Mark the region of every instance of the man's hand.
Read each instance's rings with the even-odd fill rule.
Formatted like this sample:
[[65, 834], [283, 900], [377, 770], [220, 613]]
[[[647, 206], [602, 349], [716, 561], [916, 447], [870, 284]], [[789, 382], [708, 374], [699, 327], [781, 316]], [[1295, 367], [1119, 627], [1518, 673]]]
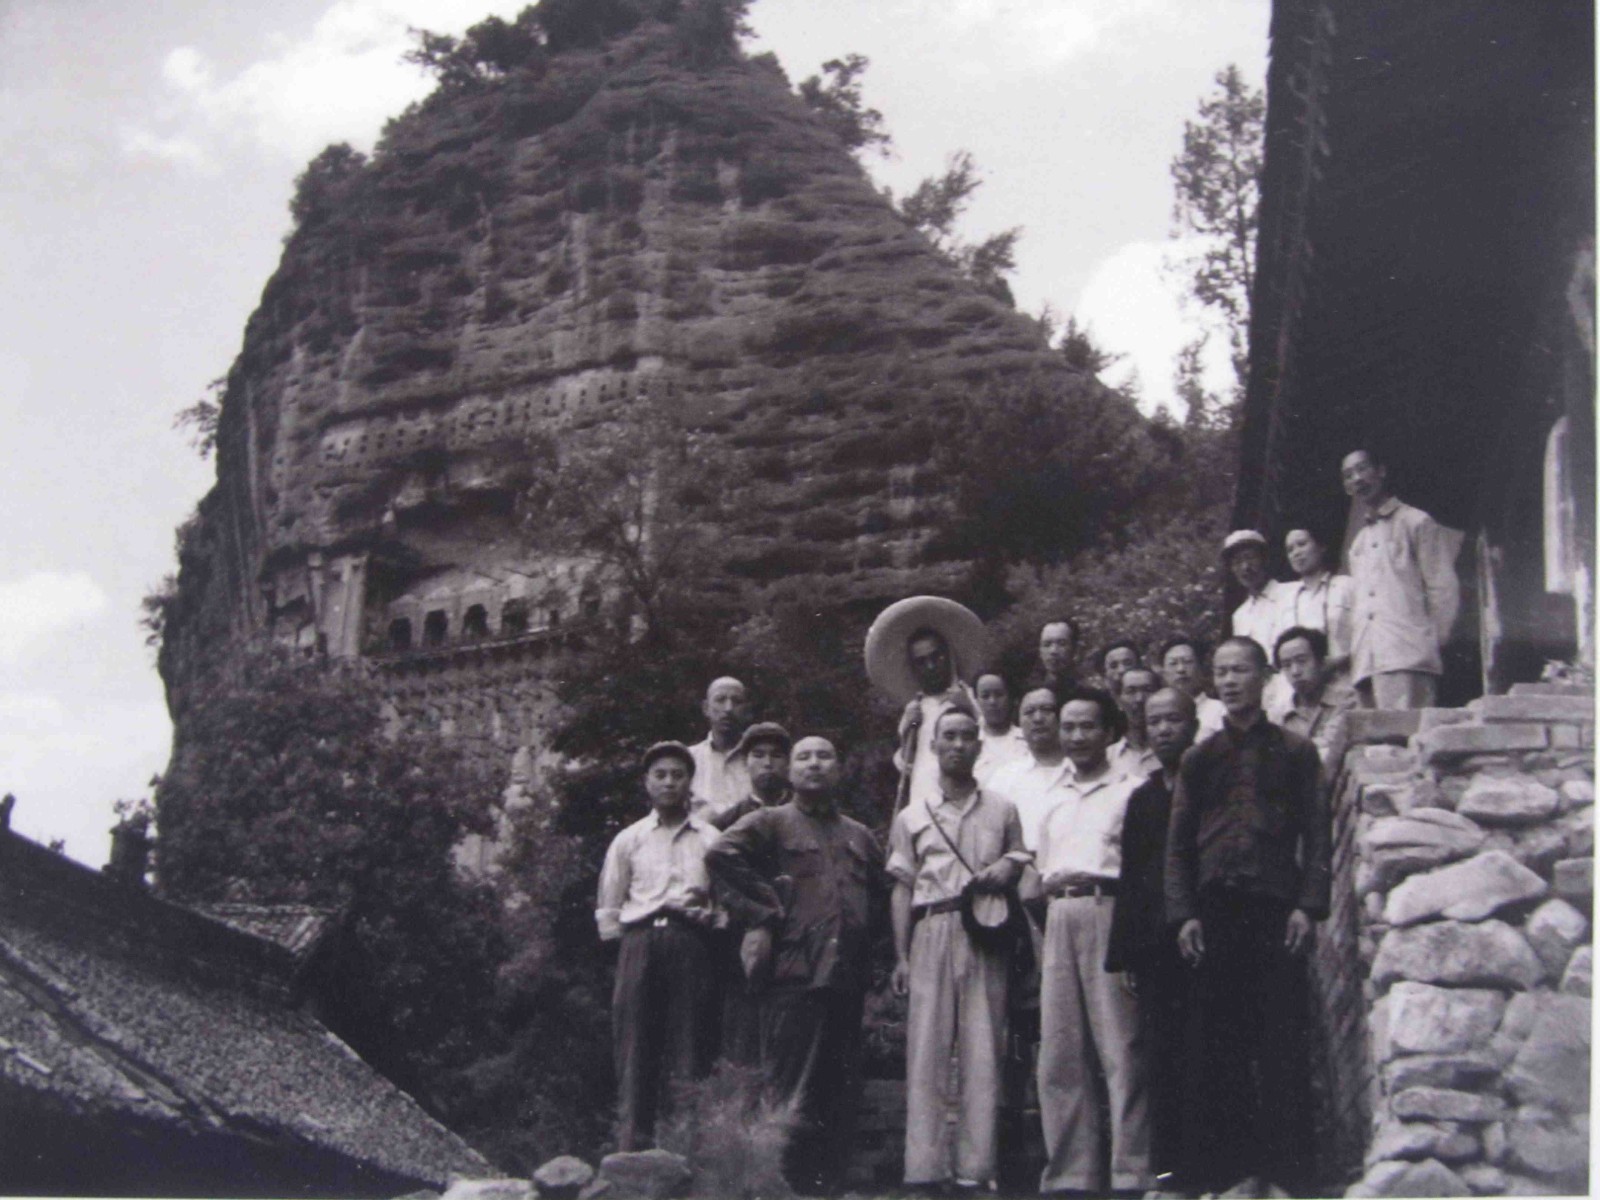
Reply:
[[920, 698], [914, 698], [907, 703], [903, 713], [900, 726], [906, 730], [919, 727], [922, 719], [922, 710]]
[[1001, 858], [974, 876], [972, 884], [975, 890], [983, 892], [1001, 892], [1014, 885], [1022, 874], [1022, 864], [1011, 858]]
[[891, 977], [892, 992], [897, 996], [908, 996], [910, 971], [908, 959], [901, 958], [897, 961]]
[[1309, 916], [1302, 909], [1294, 909], [1288, 917], [1284, 945], [1290, 954], [1298, 957], [1310, 948], [1313, 938], [1313, 924]]
[[1201, 922], [1194, 917], [1183, 923], [1178, 933], [1178, 948], [1183, 959], [1191, 966], [1198, 966], [1203, 958], [1205, 951], [1203, 932]]
[[752, 982], [765, 975], [770, 965], [773, 947], [772, 931], [764, 926], [747, 931], [742, 940], [740, 950], [740, 959], [746, 980]]

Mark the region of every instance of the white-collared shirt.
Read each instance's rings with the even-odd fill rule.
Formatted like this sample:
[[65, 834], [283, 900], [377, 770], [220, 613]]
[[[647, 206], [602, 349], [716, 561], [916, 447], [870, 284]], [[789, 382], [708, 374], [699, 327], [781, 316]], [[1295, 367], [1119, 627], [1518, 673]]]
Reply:
[[1065, 758], [1054, 764], [1040, 763], [1030, 750], [1022, 757], [1008, 763], [995, 772], [988, 785], [989, 791], [1010, 801], [1017, 810], [1022, 830], [1024, 845], [1031, 851], [1037, 851], [1039, 827], [1050, 807], [1060, 799], [1059, 794], [1051, 789], [1062, 775], [1071, 775], [1073, 768], [1070, 760]]
[[1250, 637], [1263, 647], [1270, 661], [1275, 640], [1282, 627], [1283, 598], [1289, 585], [1269, 579], [1259, 591], [1251, 595], [1233, 611], [1231, 625], [1233, 635]]
[[1284, 585], [1280, 596], [1282, 607], [1281, 631], [1295, 626], [1322, 631], [1328, 637], [1330, 657], [1341, 658], [1350, 655], [1355, 583], [1349, 575], [1337, 574], [1324, 570], [1313, 578], [1298, 580]]
[[600, 877], [596, 918], [602, 940], [620, 938], [624, 927], [648, 918], [664, 908], [709, 908], [709, 880], [705, 865], [705, 852], [721, 835], [693, 813], [676, 825], [667, 826], [654, 811], [621, 831], [609, 846]]
[[1125, 736], [1107, 748], [1107, 759], [1113, 771], [1134, 779], [1142, 784], [1151, 772], [1161, 768], [1160, 760], [1148, 746], [1133, 747]]
[[1108, 767], [1104, 774], [1085, 782], [1076, 773], [1058, 780], [1053, 789], [1059, 795], [1047, 813], [1040, 828], [1036, 867], [1044, 878], [1062, 870], [1109, 881], [1119, 878], [1121, 870], [1121, 836], [1128, 800], [1143, 780], [1120, 775]]
[[985, 726], [980, 729], [980, 752], [973, 769], [974, 776], [982, 787], [990, 784], [996, 771], [1007, 764], [1020, 758], [1029, 756], [1027, 744], [1020, 728], [1012, 724], [1003, 734], [990, 734]]
[[696, 766], [691, 785], [692, 793], [705, 803], [697, 814], [708, 820], [743, 800], [750, 792], [750, 781], [744, 755], [735, 749], [726, 752], [715, 749], [709, 736], [688, 748]]

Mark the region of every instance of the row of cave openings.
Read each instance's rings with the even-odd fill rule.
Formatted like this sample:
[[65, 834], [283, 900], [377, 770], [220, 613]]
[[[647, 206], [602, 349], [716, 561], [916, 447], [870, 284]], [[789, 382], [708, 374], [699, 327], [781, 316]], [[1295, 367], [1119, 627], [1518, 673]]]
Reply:
[[[560, 607], [551, 607], [543, 611], [544, 624], [533, 626], [534, 612], [526, 599], [513, 599], [505, 602], [501, 609], [498, 630], [491, 630], [488, 608], [482, 604], [471, 605], [464, 611], [457, 634], [452, 639], [448, 613], [443, 608], [426, 612], [422, 626], [420, 643], [416, 640], [411, 618], [396, 618], [389, 623], [385, 648], [392, 651], [442, 647], [453, 642], [485, 641], [494, 638], [511, 638], [558, 628], [563, 620]], [[598, 594], [586, 593], [579, 604], [582, 618], [591, 619], [600, 616], [601, 600]]]

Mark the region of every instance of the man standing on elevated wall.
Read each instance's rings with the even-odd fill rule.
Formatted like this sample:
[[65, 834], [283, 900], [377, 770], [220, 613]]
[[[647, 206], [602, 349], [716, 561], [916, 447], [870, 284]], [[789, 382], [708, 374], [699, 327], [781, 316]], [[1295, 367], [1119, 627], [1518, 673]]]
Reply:
[[870, 979], [871, 936], [890, 886], [878, 844], [866, 827], [838, 812], [839, 757], [831, 741], [805, 736], [794, 746], [789, 763], [793, 802], [757, 810], [734, 824], [708, 854], [708, 866], [721, 901], [745, 933], [740, 953], [748, 980], [761, 996], [761, 1064], [778, 1093], [798, 1100], [799, 1126], [785, 1156], [785, 1177], [802, 1194], [829, 1194], [836, 1191], [851, 1151], [860, 1069], [863, 1002]]
[[720, 835], [690, 812], [691, 781], [696, 767], [688, 748], [674, 741], [652, 745], [643, 756], [644, 785], [653, 812], [619, 832], [608, 849], [600, 877], [596, 917], [601, 940], [621, 942], [614, 987], [612, 1017], [618, 1100], [617, 1145], [622, 1152], [640, 1149], [649, 1142], [678, 1085], [701, 1074], [709, 1062], [707, 1038], [714, 976], [709, 885], [704, 856]]
[[[896, 879], [891, 904], [897, 962], [892, 980], [896, 994], [909, 995], [907, 1030], [907, 1116], [904, 1178], [907, 1185], [985, 1187], [996, 1183], [1001, 1064], [1005, 1026], [1009, 960], [1003, 951], [983, 944], [963, 923], [963, 891], [979, 892], [970, 903], [1006, 903], [1000, 893], [1015, 886], [1028, 859], [1017, 814], [1010, 802], [981, 790], [971, 774], [978, 752], [978, 719], [970, 709], [952, 703], [935, 718], [933, 728], [939, 773], [935, 798], [913, 799], [892, 820], [887, 870]], [[960, 1095], [952, 1131], [950, 1085], [952, 1052], [959, 1062]]]
[[739, 741], [750, 721], [750, 708], [746, 688], [738, 679], [726, 676], [713, 680], [701, 705], [709, 726], [707, 738], [689, 748], [695, 763], [694, 783], [696, 796], [701, 800], [700, 815], [709, 821], [749, 796], [750, 780], [742, 752], [738, 749]]
[[1434, 705], [1442, 666], [1441, 652], [1460, 609], [1460, 591], [1454, 565], [1460, 546], [1460, 535], [1442, 526], [1426, 513], [1400, 501], [1390, 491], [1386, 466], [1368, 449], [1356, 449], [1342, 460], [1341, 473], [1344, 489], [1353, 500], [1362, 523], [1351, 542], [1347, 558], [1354, 585], [1352, 676], [1367, 707], [1405, 709]]
[[1196, 1173], [1189, 1186], [1218, 1192], [1244, 1182], [1246, 1195], [1263, 1195], [1271, 1183], [1303, 1195], [1312, 1170], [1305, 959], [1313, 938], [1313, 922], [1328, 915], [1331, 873], [1330, 822], [1316, 749], [1312, 743], [1269, 722], [1261, 708], [1267, 656], [1252, 638], [1227, 639], [1213, 656], [1213, 676], [1227, 714], [1222, 731], [1194, 747], [1182, 758], [1172, 800], [1165, 885], [1168, 923], [1177, 926], [1179, 951], [1194, 970], [1194, 1012], [1198, 1041], [1189, 1076], [1198, 1082], [1191, 1111], [1186, 1114], [1184, 1160]]

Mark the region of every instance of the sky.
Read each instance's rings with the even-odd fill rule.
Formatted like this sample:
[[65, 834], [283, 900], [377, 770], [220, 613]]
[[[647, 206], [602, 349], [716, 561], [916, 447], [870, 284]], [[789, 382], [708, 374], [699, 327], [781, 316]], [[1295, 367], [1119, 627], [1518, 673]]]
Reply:
[[[174, 569], [173, 533], [215, 479], [172, 419], [226, 372], [282, 248], [293, 181], [307, 160], [332, 140], [370, 148], [384, 120], [429, 90], [429, 80], [401, 61], [413, 26], [455, 33], [492, 12], [509, 17], [527, 0], [165, 0], [0, 0], [0, 402], [6, 436], [0, 443], [0, 790], [19, 797], [12, 828], [97, 866], [105, 862], [115, 800], [140, 798], [169, 755], [170, 730], [162, 688], [139, 622], [140, 599]], [[895, 151], [865, 163], [878, 182], [903, 195], [962, 148], [973, 152], [984, 181], [964, 222], [969, 238], [1022, 226], [1013, 290], [1022, 309], [1073, 315], [1122, 360], [1104, 376], [1115, 385], [1135, 376], [1147, 409], [1171, 400], [1172, 358], [1197, 326], [1162, 263], [1172, 255], [1170, 163], [1199, 99], [1228, 62], [1258, 85], [1264, 76], [1269, 0], [755, 0], [753, 50], [773, 50], [795, 82], [851, 51], [869, 57], [864, 99], [883, 112]], [[1210, 367], [1214, 387], [1227, 380], [1221, 354]]]

